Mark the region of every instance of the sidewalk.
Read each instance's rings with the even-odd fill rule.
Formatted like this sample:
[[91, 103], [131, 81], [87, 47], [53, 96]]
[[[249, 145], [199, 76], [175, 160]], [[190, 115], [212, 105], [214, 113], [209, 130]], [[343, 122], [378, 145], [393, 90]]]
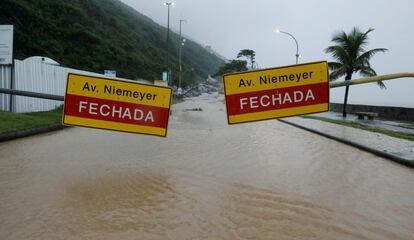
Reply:
[[[393, 121], [377, 119], [371, 120], [361, 120], [355, 115], [351, 114], [347, 114], [347, 116], [345, 120], [350, 121], [354, 121], [365, 125], [387, 129], [400, 132], [404, 132], [409, 133], [414, 135], [414, 129], [407, 128], [401, 127], [403, 125], [408, 123]], [[327, 112], [323, 113], [313, 114], [312, 116], [324, 117], [327, 118], [339, 120], [344, 120], [341, 113], [333, 112]]]
[[[388, 136], [381, 134], [345, 126], [312, 119], [307, 119], [299, 117], [292, 117], [281, 120], [283, 122], [289, 123], [317, 133], [336, 140], [359, 148], [373, 153], [377, 155], [391, 159], [406, 165], [414, 167], [414, 141], [405, 140]], [[326, 117], [328, 113], [315, 115], [315, 116]], [[411, 130], [409, 129], [402, 128], [406, 130]]]

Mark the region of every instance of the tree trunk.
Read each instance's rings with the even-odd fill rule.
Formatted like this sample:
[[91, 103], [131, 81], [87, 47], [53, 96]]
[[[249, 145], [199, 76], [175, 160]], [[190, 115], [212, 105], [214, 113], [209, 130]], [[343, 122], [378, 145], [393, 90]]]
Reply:
[[[343, 118], [346, 118], [347, 114], [346, 110], [348, 98], [349, 88], [349, 86], [346, 86], [344, 99], [343, 110]], [[345, 78], [345, 81], [347, 81], [351, 80], [352, 76], [352, 73], [348, 73]]]

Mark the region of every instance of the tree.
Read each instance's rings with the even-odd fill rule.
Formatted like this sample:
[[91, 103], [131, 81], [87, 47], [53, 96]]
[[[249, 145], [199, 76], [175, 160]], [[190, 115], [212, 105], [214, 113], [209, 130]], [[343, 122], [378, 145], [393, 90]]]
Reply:
[[[358, 28], [354, 27], [352, 31], [348, 34], [343, 31], [334, 35], [331, 41], [337, 44], [324, 49], [326, 53], [330, 53], [336, 61], [328, 63], [330, 71], [330, 77], [331, 81], [337, 80], [340, 77], [345, 76], [345, 81], [351, 80], [354, 73], [358, 73], [362, 76], [366, 77], [373, 76], [377, 76], [376, 72], [372, 69], [369, 61], [376, 53], [388, 51], [384, 48], [377, 48], [366, 51], [365, 48], [368, 43], [368, 34], [375, 29], [370, 28], [365, 32], [361, 32]], [[343, 117], [346, 117], [346, 108], [349, 90], [349, 86], [346, 86], [343, 109]], [[378, 82], [379, 86], [384, 89], [386, 88], [382, 82]]]
[[255, 51], [248, 49], [243, 49], [238, 53], [237, 58], [244, 57], [245, 57], [250, 61], [251, 69], [254, 69], [255, 59]]
[[222, 75], [228, 73], [236, 72], [247, 71], [247, 61], [241, 60], [231, 60], [231, 61], [222, 66], [215, 75]]

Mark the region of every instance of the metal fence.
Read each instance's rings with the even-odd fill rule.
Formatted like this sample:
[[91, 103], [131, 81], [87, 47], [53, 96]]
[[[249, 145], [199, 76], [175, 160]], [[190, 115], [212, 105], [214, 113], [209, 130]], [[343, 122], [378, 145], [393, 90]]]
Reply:
[[[10, 88], [10, 84], [11, 70], [12, 69], [11, 66], [0, 65], [0, 88]], [[9, 102], [10, 96], [5, 94], [0, 94], [0, 110], [7, 111], [9, 110]]]
[[[14, 66], [13, 89], [21, 90], [25, 91], [58, 95], [64, 95], [66, 85], [67, 73], [75, 73], [96, 76], [103, 76], [105, 75], [90, 72], [67, 68], [49, 64], [39, 61], [29, 59], [24, 61], [16, 60], [14, 62]], [[19, 96], [11, 96], [7, 94], [0, 94], [0, 110], [5, 111], [10, 111], [10, 99], [12, 99], [12, 108], [13, 112], [24, 112], [47, 111], [55, 108], [61, 105], [61, 101], [48, 100]], [[10, 88], [12, 66], [0, 66], [0, 88]]]

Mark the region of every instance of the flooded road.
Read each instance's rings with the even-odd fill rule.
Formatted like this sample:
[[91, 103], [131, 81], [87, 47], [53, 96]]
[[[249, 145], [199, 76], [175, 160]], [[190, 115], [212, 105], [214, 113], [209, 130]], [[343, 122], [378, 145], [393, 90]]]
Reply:
[[[389, 161], [276, 121], [270, 121], [228, 126], [222, 96], [213, 94], [203, 96], [175, 105], [170, 121], [168, 138], [162, 138], [82, 128], [72, 128], [61, 131], [0, 144], [0, 239], [414, 239], [414, 171]], [[185, 111], [193, 108], [202, 108], [204, 111]]]

